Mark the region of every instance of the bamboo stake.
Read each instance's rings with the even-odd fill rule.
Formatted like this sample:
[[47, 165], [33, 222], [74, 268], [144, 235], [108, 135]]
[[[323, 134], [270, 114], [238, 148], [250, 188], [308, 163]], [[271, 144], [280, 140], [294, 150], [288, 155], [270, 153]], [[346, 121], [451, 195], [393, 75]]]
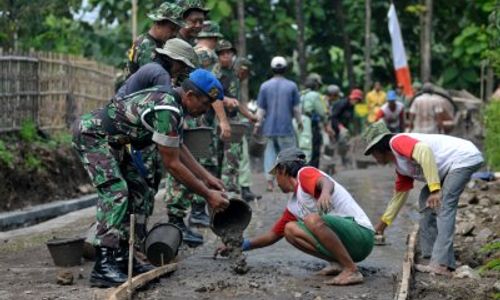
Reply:
[[132, 300], [133, 287], [132, 286], [132, 276], [133, 266], [135, 235], [135, 215], [131, 213], [130, 220], [130, 226], [129, 247], [129, 251], [128, 272], [127, 290], [128, 300]]

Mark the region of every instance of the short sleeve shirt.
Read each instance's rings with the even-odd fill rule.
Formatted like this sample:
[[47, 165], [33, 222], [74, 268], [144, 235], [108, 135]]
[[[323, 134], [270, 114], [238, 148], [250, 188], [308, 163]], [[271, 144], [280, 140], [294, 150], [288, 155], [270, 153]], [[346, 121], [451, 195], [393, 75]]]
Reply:
[[108, 114], [116, 129], [121, 133], [110, 138], [118, 139], [124, 137], [128, 138], [132, 144], [137, 143], [144, 145], [155, 143], [167, 147], [179, 147], [182, 142], [183, 118], [184, 114], [180, 98], [174, 91], [168, 91], [158, 88], [151, 88], [129, 95], [124, 98], [113, 101], [108, 105]]
[[117, 93], [117, 96], [122, 97], [136, 92], [144, 89], [149, 88], [160, 85], [171, 89], [171, 77], [169, 73], [158, 63], [152, 62], [140, 67], [138, 71], [130, 76], [125, 82], [122, 86]]

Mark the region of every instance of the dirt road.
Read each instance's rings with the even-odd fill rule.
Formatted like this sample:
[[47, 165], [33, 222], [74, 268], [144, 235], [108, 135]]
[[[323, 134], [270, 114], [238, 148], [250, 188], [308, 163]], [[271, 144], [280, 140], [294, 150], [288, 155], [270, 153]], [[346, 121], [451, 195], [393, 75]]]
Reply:
[[[327, 263], [297, 251], [284, 240], [268, 248], [247, 252], [247, 261], [251, 269], [246, 275], [234, 275], [231, 271], [229, 261], [222, 259], [214, 260], [210, 258], [218, 242], [214, 234], [205, 229], [200, 231], [205, 235], [206, 243], [201, 247], [194, 249], [185, 248], [181, 250], [179, 268], [172, 276], [163, 279], [157, 284], [138, 294], [137, 299], [262, 299], [392, 299], [404, 252], [407, 233], [414, 217], [406, 206], [393, 226], [387, 232], [390, 245], [375, 248], [371, 255], [359, 265], [365, 277], [365, 284], [348, 287], [332, 287], [321, 283], [327, 278], [314, 275], [314, 272], [322, 268]], [[29, 230], [24, 229], [10, 234], [0, 233], [0, 266], [2, 273], [0, 283], [0, 299], [93, 299], [102, 295], [104, 291], [88, 287], [88, 278], [93, 262], [87, 262], [81, 266], [70, 268], [75, 278], [75, 283], [70, 286], [60, 286], [55, 283], [57, 273], [61, 269], [54, 267], [44, 242], [53, 236], [62, 237], [83, 235], [93, 218], [93, 213], [88, 211], [75, 213]], [[335, 176], [355, 197], [368, 214], [373, 223], [383, 211], [392, 191], [393, 169], [376, 167], [371, 169], [346, 171]], [[250, 237], [268, 230], [281, 214], [286, 204], [286, 195], [276, 193], [264, 193], [263, 199], [252, 205], [254, 216], [245, 236]], [[150, 225], [166, 217], [164, 204], [158, 200]], [[262, 174], [255, 177], [254, 190], [263, 193], [264, 181]], [[411, 198], [408, 203], [414, 202]]]

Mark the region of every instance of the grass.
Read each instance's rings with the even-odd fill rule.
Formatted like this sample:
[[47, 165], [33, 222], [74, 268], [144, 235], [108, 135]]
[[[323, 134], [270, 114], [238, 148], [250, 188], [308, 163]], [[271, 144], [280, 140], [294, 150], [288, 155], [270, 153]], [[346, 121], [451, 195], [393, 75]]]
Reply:
[[495, 171], [500, 170], [500, 105], [500, 101], [491, 101], [487, 106], [485, 110], [485, 125], [486, 129], [485, 144], [485, 151], [488, 165]]
[[7, 147], [4, 141], [2, 140], [0, 140], [0, 162], [2, 162], [10, 168], [14, 167], [13, 166], [14, 160], [14, 155]]

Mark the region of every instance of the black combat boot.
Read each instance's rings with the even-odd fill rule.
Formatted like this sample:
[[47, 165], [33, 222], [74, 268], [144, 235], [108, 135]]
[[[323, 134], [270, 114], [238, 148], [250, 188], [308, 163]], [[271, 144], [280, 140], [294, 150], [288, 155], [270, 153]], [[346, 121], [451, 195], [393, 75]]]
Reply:
[[247, 202], [253, 201], [262, 197], [261, 195], [257, 195], [252, 192], [249, 187], [241, 187], [241, 197]]
[[169, 216], [169, 223], [175, 225], [181, 230], [183, 238], [183, 242], [185, 242], [188, 246], [192, 247], [196, 247], [202, 244], [203, 244], [203, 236], [197, 233], [192, 231], [184, 222], [184, 221], [181, 217], [173, 216]]
[[209, 227], [210, 225], [210, 219], [205, 210], [205, 203], [197, 204], [199, 203], [193, 203], [189, 220], [190, 225], [194, 226]]
[[115, 250], [111, 248], [105, 247], [95, 247], [96, 257], [96, 261], [93, 269], [90, 275], [90, 283], [92, 287], [113, 287], [118, 286], [125, 282], [127, 278], [126, 272], [123, 272], [119, 267], [115, 259]]
[[[129, 246], [127, 241], [120, 241], [120, 249], [116, 250], [115, 259], [121, 271], [127, 274], [128, 272], [129, 250]], [[135, 276], [152, 270], [156, 267], [148, 263], [141, 262], [134, 257], [132, 266], [132, 275]]]

